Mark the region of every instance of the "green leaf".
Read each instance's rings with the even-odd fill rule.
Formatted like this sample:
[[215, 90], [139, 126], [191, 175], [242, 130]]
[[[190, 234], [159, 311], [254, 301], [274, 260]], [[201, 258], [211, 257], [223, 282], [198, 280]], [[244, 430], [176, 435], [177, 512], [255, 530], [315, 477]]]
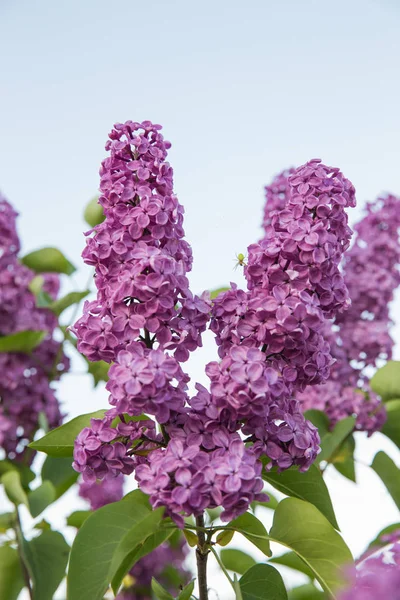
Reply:
[[44, 481], [39, 487], [29, 493], [28, 496], [29, 509], [32, 516], [35, 518], [43, 512], [51, 503], [55, 501], [56, 497], [56, 491], [53, 485], [50, 481]]
[[62, 253], [61, 251], [53, 247], [45, 247], [30, 253], [22, 258], [21, 262], [37, 273], [45, 273], [49, 272], [56, 273], [62, 273], [68, 275], [74, 273], [76, 269]]
[[318, 462], [326, 461], [331, 462], [333, 459], [336, 452], [344, 441], [352, 432], [354, 430], [356, 419], [355, 417], [348, 417], [336, 423], [336, 424], [332, 432], [325, 433], [321, 438], [321, 452], [317, 458]]
[[[160, 530], [151, 536], [150, 534], [159, 526], [161, 517], [159, 511], [151, 512], [143, 502], [141, 493], [132, 492], [122, 500], [103, 507], [92, 513], [84, 522], [77, 534], [71, 552], [68, 578], [67, 595], [68, 600], [101, 600], [113, 578], [119, 575], [120, 564], [119, 560], [125, 560], [127, 550], [134, 551], [134, 544], [149, 538], [138, 550], [134, 558], [140, 557], [154, 549], [156, 543], [161, 543], [173, 532], [172, 528], [166, 532]], [[127, 542], [133, 544], [127, 549]]]
[[392, 399], [400, 398], [400, 361], [389, 361], [386, 365], [377, 371], [370, 381], [370, 386], [374, 392], [381, 396], [382, 400], [385, 402]]
[[382, 480], [400, 511], [400, 470], [391, 458], [383, 451], [379, 451], [375, 456], [371, 466], [372, 468]]
[[314, 574], [305, 562], [294, 552], [286, 552], [286, 554], [281, 554], [281, 556], [275, 556], [274, 558], [270, 558], [270, 562], [274, 563], [278, 565], [282, 565], [285, 567], [289, 567], [289, 569], [293, 569], [302, 573], [311, 579], [314, 579]]
[[18, 552], [9, 546], [5, 545], [0, 547], [0, 596], [1, 600], [17, 600], [21, 590], [24, 586], [24, 580], [19, 559]]
[[87, 223], [92, 227], [94, 227], [104, 221], [105, 217], [102, 206], [98, 202], [98, 197], [96, 196], [90, 200], [86, 206], [84, 213], [84, 218]]
[[223, 531], [222, 531], [218, 534], [216, 539], [216, 543], [221, 546], [225, 546], [229, 544], [233, 538], [235, 531], [225, 530]]
[[314, 574], [308, 566], [295, 552], [292, 551], [270, 559], [270, 562], [281, 565], [285, 566], [292, 569], [300, 572], [304, 574], [311, 579], [314, 579]]
[[5, 533], [6, 531], [14, 526], [15, 518], [15, 514], [11, 512], [7, 512], [5, 513], [0, 514], [0, 533]]
[[94, 382], [94, 387], [96, 387], [100, 381], [108, 382], [108, 372], [111, 365], [104, 361], [88, 362], [88, 373], [92, 375]]
[[356, 483], [356, 477], [354, 456], [355, 446], [355, 440], [353, 434], [352, 436], [347, 437], [338, 450], [335, 454], [333, 464], [337, 471], [352, 482]]
[[15, 471], [9, 471], [2, 476], [1, 481], [4, 487], [5, 492], [10, 501], [16, 505], [23, 504], [28, 507], [28, 499], [26, 493], [23, 488], [21, 484], [21, 480], [19, 472]]
[[337, 423], [332, 431], [330, 431], [330, 421], [325, 412], [313, 409], [305, 412], [304, 416], [314, 424], [318, 429], [321, 440], [321, 452], [317, 458], [317, 464], [324, 460], [330, 462], [336, 462], [338, 452], [340, 453], [345, 442], [354, 428], [356, 419], [353, 417], [349, 417]]
[[184, 535], [186, 540], [190, 547], [195, 547], [197, 544], [198, 543], [198, 539], [197, 535], [193, 532], [187, 529], [184, 529], [183, 532]]
[[341, 575], [341, 570], [344, 565], [350, 565], [353, 561], [350, 551], [341, 537], [335, 530], [327, 519], [311, 504], [295, 498], [288, 498], [281, 501], [274, 514], [273, 526], [270, 532], [270, 539], [279, 542], [297, 553], [300, 558], [308, 565], [323, 588], [335, 598], [334, 591], [344, 583]]
[[395, 399], [387, 402], [386, 405], [387, 419], [382, 428], [381, 432], [394, 442], [400, 449], [400, 399]]
[[311, 409], [304, 412], [304, 417], [312, 423], [317, 427], [321, 440], [330, 430], [330, 420], [326, 413], [322, 411], [315, 409]]
[[33, 277], [28, 286], [28, 288], [30, 291], [34, 296], [38, 296], [42, 291], [45, 280], [43, 276], [41, 275], [37, 275]]
[[220, 553], [220, 557], [222, 562], [227, 569], [234, 571], [241, 575], [243, 574], [250, 568], [256, 564], [256, 561], [251, 556], [244, 552], [238, 549], [223, 549]]
[[90, 515], [92, 514], [92, 511], [88, 510], [78, 510], [70, 514], [67, 518], [67, 525], [79, 529]]
[[51, 530], [51, 525], [44, 519], [42, 519], [42, 520], [34, 525], [34, 528], [41, 531], [50, 530]]
[[325, 516], [336, 529], [339, 529], [334, 512], [328, 489], [322, 476], [319, 470], [315, 465], [311, 465], [308, 471], [302, 473], [295, 466], [280, 473], [275, 470], [267, 471], [263, 470], [262, 478], [285, 495], [301, 499], [311, 503]]
[[240, 586], [243, 600], [287, 600], [287, 592], [281, 575], [274, 567], [264, 564], [258, 564], [249, 569], [240, 579]]
[[132, 527], [121, 540], [114, 552], [111, 563], [110, 571], [112, 588], [116, 594], [125, 575], [136, 563], [138, 559], [140, 547], [143, 547], [147, 539], [157, 531], [163, 518], [164, 508], [162, 507], [147, 514]]
[[8, 336], [0, 336], [0, 352], [15, 352], [28, 354], [41, 343], [46, 335], [46, 332], [42, 331], [25, 330]]
[[50, 481], [54, 486], [56, 494], [56, 500], [60, 497], [77, 481], [79, 474], [72, 467], [72, 462], [70, 457], [61, 458], [63, 457], [56, 458], [52, 456], [47, 456], [42, 468], [41, 475], [43, 481]]
[[33, 600], [53, 600], [53, 596], [65, 574], [69, 552], [69, 547], [62, 535], [59, 532], [51, 531], [45, 531], [37, 537], [24, 542], [24, 550], [27, 562], [27, 567], [32, 579], [33, 587]]
[[151, 587], [152, 591], [155, 595], [158, 600], [174, 600], [173, 596], [153, 577], [151, 583]]
[[60, 316], [64, 310], [75, 304], [77, 304], [89, 294], [91, 290], [86, 290], [81, 292], [71, 292], [61, 298], [50, 303], [48, 307], [53, 312], [58, 316]]
[[288, 592], [288, 600], [322, 600], [326, 597], [324, 593], [317, 589], [313, 584], [307, 584], [294, 588]]
[[19, 471], [22, 486], [24, 489], [29, 488], [29, 484], [35, 479], [35, 475], [31, 469], [25, 465], [18, 464], [8, 460], [0, 461], [0, 476], [10, 471]]
[[90, 422], [91, 418], [103, 418], [106, 410], [100, 410], [93, 413], [85, 414], [75, 418], [61, 426], [51, 431], [45, 436], [38, 440], [29, 444], [29, 447], [47, 454], [54, 457], [73, 457], [74, 442], [79, 433], [86, 427], [90, 426]]
[[231, 289], [230, 287], [221, 287], [210, 291], [210, 297], [212, 300], [216, 298], [218, 295]]
[[182, 589], [182, 590], [179, 595], [178, 594], [177, 600], [190, 600], [191, 597], [194, 589], [194, 584], [195, 586], [194, 580], [190, 582]]
[[268, 538], [268, 534], [266, 529], [260, 520], [250, 513], [246, 512], [235, 519], [228, 524], [228, 527], [238, 531], [250, 541], [267, 556], [271, 556], [271, 552]]

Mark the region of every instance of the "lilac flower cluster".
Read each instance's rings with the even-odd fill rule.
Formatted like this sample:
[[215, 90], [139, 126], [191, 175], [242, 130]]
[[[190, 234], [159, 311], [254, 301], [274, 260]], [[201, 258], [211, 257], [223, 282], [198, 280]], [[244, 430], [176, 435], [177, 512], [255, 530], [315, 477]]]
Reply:
[[347, 312], [337, 315], [331, 333], [331, 349], [336, 362], [332, 369], [329, 385], [306, 390], [301, 397], [305, 408], [319, 408], [329, 415], [333, 424], [345, 417], [353, 414], [357, 415], [357, 429], [366, 431], [371, 434], [381, 428], [386, 418], [385, 410], [379, 398], [368, 387], [367, 367], [376, 367], [379, 360], [387, 360], [391, 358], [394, 343], [390, 335], [390, 328], [392, 324], [389, 313], [389, 305], [400, 282], [400, 246], [399, 229], [400, 225], [399, 198], [388, 195], [367, 206], [367, 214], [356, 226], [356, 238], [354, 244], [345, 257], [343, 267], [346, 284], [349, 290], [352, 303]]
[[[134, 472], [141, 489], [149, 495], [153, 507], [163, 506], [177, 523], [183, 526], [183, 515], [199, 516], [206, 508], [223, 507], [222, 519], [229, 520], [245, 511], [253, 500], [265, 499], [261, 474], [263, 454], [269, 458], [268, 468], [309, 467], [319, 451], [317, 429], [304, 419], [293, 396], [296, 389], [327, 379], [332, 358], [322, 332], [326, 319], [348, 305], [347, 291], [337, 266], [351, 236], [344, 208], [354, 204], [354, 189], [337, 169], [331, 169], [314, 160], [293, 172], [289, 182], [289, 208], [273, 217], [266, 240], [250, 247], [249, 263], [245, 271], [249, 291], [240, 291], [234, 286], [211, 303], [206, 295], [196, 299], [189, 290], [186, 275], [191, 265], [191, 251], [183, 238], [182, 211], [172, 191], [172, 170], [165, 160], [167, 147], [157, 126], [129, 122], [114, 127], [106, 147], [112, 154], [101, 165], [101, 198], [106, 220], [97, 227], [84, 252], [85, 260], [96, 267], [97, 301], [86, 305], [83, 316], [75, 326], [79, 349], [91, 360], [112, 360], [107, 387], [112, 408], [103, 420], [95, 421], [77, 437], [73, 465], [87, 481]], [[211, 312], [211, 328], [216, 336], [221, 362], [207, 364], [206, 371], [211, 381], [210, 392], [197, 383], [197, 394], [190, 399], [187, 392], [188, 379], [180, 365], [199, 344]], [[144, 412], [161, 423], [161, 433], [156, 432], [153, 420], [139, 416]]]
[[351, 574], [352, 581], [350, 587], [340, 594], [340, 600], [375, 600], [378, 598], [394, 600], [400, 600], [400, 543], [399, 542], [388, 546], [360, 562], [357, 567]]
[[265, 237], [260, 243], [250, 246], [248, 263], [245, 269], [248, 291], [239, 290], [234, 286], [215, 300], [211, 326], [216, 335], [221, 362], [208, 365], [207, 372], [211, 380], [211, 393], [215, 404], [220, 411], [228, 411], [233, 419], [245, 421], [243, 430], [254, 442], [254, 449], [266, 454], [280, 469], [296, 464], [306, 470], [318, 452], [318, 436], [315, 428], [302, 417], [299, 406], [293, 399], [296, 392], [327, 379], [332, 361], [327, 340], [324, 335], [327, 320], [348, 306], [348, 293], [338, 266], [344, 252], [348, 247], [351, 234], [344, 209], [355, 204], [354, 188], [339, 170], [322, 165], [319, 160], [313, 160], [291, 173], [283, 186], [283, 175], [277, 178], [282, 195], [272, 202], [274, 208], [286, 201], [285, 208], [271, 212], [265, 231]]
[[90, 505], [91, 510], [96, 510], [113, 502], [116, 502], [122, 499], [123, 495], [123, 489], [124, 479], [122, 474], [115, 477], [111, 476], [106, 476], [103, 480], [85, 481], [81, 481], [79, 485], [79, 496], [88, 502]]
[[[123, 580], [126, 584], [117, 596], [117, 600], [152, 600], [151, 585], [151, 580], [154, 576], [174, 595], [178, 592], [176, 581], [171, 581], [168, 576], [172, 569], [183, 585], [189, 580], [189, 574], [184, 567], [184, 562], [188, 549], [182, 536], [175, 540], [171, 539], [157, 547], [154, 551], [140, 559], [131, 570], [129, 576]], [[101, 481], [81, 481], [79, 485], [79, 495], [89, 503], [91, 510], [96, 510], [110, 503], [119, 501], [123, 496], [123, 488], [124, 478], [121, 474], [115, 477], [108, 475]]]
[[[118, 361], [118, 353], [134, 342], [149, 346], [156, 342], [161, 350], [173, 351], [177, 360], [186, 361], [190, 352], [201, 346], [201, 335], [208, 322], [209, 302], [190, 293], [187, 276], [192, 264], [191, 248], [183, 238], [183, 209], [173, 192], [173, 171], [166, 159], [169, 144], [160, 133], [161, 127], [148, 122], [138, 123], [129, 121], [115, 126], [106, 147], [111, 155], [102, 162], [99, 201], [106, 217], [104, 222], [94, 228], [93, 236], [89, 237], [83, 255], [85, 262], [95, 267], [97, 292], [96, 300], [85, 304], [83, 315], [75, 325], [74, 330], [78, 338], [78, 349], [90, 360]], [[145, 331], [148, 338], [142, 338]]]
[[[57, 324], [57, 319], [52, 312], [44, 308], [37, 308], [35, 298], [28, 287], [35, 275], [32, 271], [20, 263], [17, 256], [20, 246], [15, 224], [17, 214], [6, 200], [0, 196], [0, 230], [1, 234], [0, 259], [0, 336], [7, 336], [21, 331], [30, 330], [46, 332], [46, 336], [39, 346], [29, 355], [21, 353], [0, 353], [0, 370], [2, 374], [0, 385], [0, 445], [10, 459], [20, 459], [25, 453], [26, 446], [39, 426], [39, 416], [42, 412], [52, 428], [60, 424], [61, 416], [58, 403], [48, 378], [58, 379], [61, 372], [68, 368], [68, 362], [60, 350], [60, 344], [53, 339], [53, 332]], [[59, 288], [58, 276], [51, 274], [45, 274], [43, 288], [55, 298]]]

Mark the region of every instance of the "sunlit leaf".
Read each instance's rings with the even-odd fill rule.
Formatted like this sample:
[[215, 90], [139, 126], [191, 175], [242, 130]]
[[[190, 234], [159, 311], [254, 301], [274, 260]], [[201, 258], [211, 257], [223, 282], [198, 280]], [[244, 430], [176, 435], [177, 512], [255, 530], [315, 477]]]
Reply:
[[47, 454], [54, 457], [72, 457], [73, 453], [75, 440], [79, 433], [86, 427], [90, 426], [90, 422], [91, 418], [103, 418], [106, 410], [101, 410], [91, 413], [81, 415], [53, 430], [40, 439], [28, 445], [29, 447]]
[[311, 504], [295, 498], [287, 498], [282, 501], [275, 510], [273, 524], [270, 534], [271, 540], [277, 541], [295, 552], [309, 567], [323, 588], [336, 599], [335, 592], [343, 583], [342, 570], [344, 565], [350, 565], [353, 561], [350, 551], [341, 537], [326, 518]]
[[236, 530], [246, 537], [250, 541], [267, 556], [272, 556], [268, 539], [268, 534], [266, 529], [261, 521], [249, 512], [247, 512], [239, 516], [228, 524], [229, 528]]
[[287, 592], [281, 575], [274, 567], [264, 564], [259, 564], [250, 568], [240, 579], [240, 586], [243, 600], [287, 600]]
[[234, 571], [240, 575], [244, 574], [247, 570], [256, 564], [256, 561], [251, 556], [244, 552], [238, 549], [223, 549], [220, 553], [220, 557], [222, 562], [227, 569]]
[[383, 451], [379, 451], [374, 458], [371, 466], [372, 468], [382, 480], [398, 508], [400, 511], [400, 470], [391, 458]]
[[0, 336], [0, 352], [12, 352], [29, 354], [42, 342], [46, 335], [46, 332], [42, 331], [32, 331], [23, 331], [7, 336]]
[[400, 398], [400, 361], [389, 361], [386, 365], [377, 371], [370, 381], [370, 385], [373, 391], [379, 395], [380, 395], [383, 401]]
[[60, 273], [70, 275], [76, 270], [75, 268], [63, 254], [61, 251], [53, 247], [45, 247], [25, 255], [21, 260], [22, 263], [37, 273], [49, 272], [54, 273]]
[[51, 503], [55, 501], [56, 497], [56, 491], [53, 485], [50, 481], [44, 481], [39, 487], [29, 493], [28, 496], [29, 509], [32, 516], [35, 518], [43, 512]]
[[292, 496], [311, 503], [327, 518], [336, 529], [339, 529], [334, 512], [328, 489], [324, 480], [316, 465], [312, 465], [307, 472], [300, 472], [295, 466], [279, 473], [275, 470], [267, 471], [263, 470], [262, 477], [266, 481], [281, 492], [288, 496]]

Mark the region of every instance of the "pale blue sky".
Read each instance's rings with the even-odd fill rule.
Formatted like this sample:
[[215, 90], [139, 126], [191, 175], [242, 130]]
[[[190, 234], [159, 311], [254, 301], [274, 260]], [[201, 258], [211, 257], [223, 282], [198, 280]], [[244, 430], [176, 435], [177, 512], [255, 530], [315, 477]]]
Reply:
[[[192, 284], [196, 291], [240, 278], [232, 269], [234, 256], [259, 236], [264, 184], [278, 171], [316, 156], [342, 169], [357, 187], [359, 206], [385, 189], [400, 194], [399, 144], [400, 136], [399, 104], [400, 8], [397, 0], [276, 0], [220, 1], [158, 0], [113, 2], [101, 0], [0, 0], [0, 188], [21, 213], [19, 227], [25, 251], [44, 245], [58, 245], [78, 266], [84, 242], [82, 212], [86, 201], [97, 191], [99, 166], [108, 132], [115, 121], [151, 119], [164, 125], [165, 136], [173, 143], [170, 159], [175, 171], [176, 192], [186, 209], [185, 228], [195, 256]], [[361, 473], [361, 477], [370, 487], [368, 494], [341, 480], [332, 487], [343, 532], [354, 551], [358, 553], [377, 530], [397, 514], [374, 475]], [[106, 404], [104, 391], [93, 394], [86, 378], [68, 377], [60, 392], [72, 414]], [[209, 344], [193, 364], [192, 374], [200, 379]], [[379, 445], [379, 438], [362, 447], [367, 461]], [[372, 507], [380, 505], [383, 512], [371, 516]], [[83, 270], [77, 280], [83, 285], [86, 276]], [[396, 455], [388, 442], [387, 450]]]

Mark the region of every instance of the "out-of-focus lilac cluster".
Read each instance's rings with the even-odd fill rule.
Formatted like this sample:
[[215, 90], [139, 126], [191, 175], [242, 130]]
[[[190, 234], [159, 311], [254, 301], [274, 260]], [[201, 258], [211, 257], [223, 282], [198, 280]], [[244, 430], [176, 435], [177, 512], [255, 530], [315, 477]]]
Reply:
[[[293, 396], [295, 390], [327, 379], [332, 360], [322, 330], [326, 319], [348, 305], [347, 291], [337, 267], [351, 235], [344, 208], [354, 205], [354, 188], [337, 169], [331, 169], [314, 160], [293, 172], [288, 182], [288, 208], [273, 215], [266, 240], [249, 248], [249, 262], [245, 270], [249, 291], [240, 291], [234, 286], [211, 303], [206, 293], [200, 299], [190, 293], [186, 274], [191, 265], [191, 250], [183, 238], [183, 211], [172, 191], [172, 169], [165, 160], [169, 143], [164, 141], [156, 124], [128, 122], [114, 127], [107, 145], [111, 155], [102, 163], [100, 200], [106, 219], [96, 228], [83, 254], [86, 261], [96, 267], [97, 301], [86, 304], [83, 317], [74, 326], [79, 348], [90, 360], [112, 360], [107, 387], [112, 408], [102, 421], [95, 421], [78, 436], [73, 465], [87, 481], [133, 471], [141, 489], [149, 495], [153, 507], [164, 506], [179, 525], [183, 524], [182, 514], [199, 516], [206, 508], [223, 507], [222, 518], [228, 520], [245, 511], [253, 500], [264, 499], [260, 456], [267, 455], [270, 466], [308, 468], [320, 450], [317, 429], [304, 419]], [[179, 364], [187, 359], [188, 353], [201, 345], [201, 336], [210, 318], [222, 361], [207, 364], [206, 371], [211, 381], [211, 392], [197, 383], [197, 394], [190, 398], [186, 390], [189, 379]], [[161, 423], [161, 433], [156, 432], [153, 420], [139, 420], [143, 412]]]
[[333, 425], [338, 421], [350, 415], [357, 415], [356, 428], [371, 434], [381, 428], [386, 418], [385, 410], [380, 400], [368, 386], [368, 367], [376, 367], [379, 359], [390, 360], [394, 343], [390, 335], [390, 328], [392, 324], [389, 313], [389, 306], [395, 290], [400, 282], [399, 264], [400, 260], [400, 203], [399, 198], [388, 195], [367, 206], [367, 214], [356, 226], [356, 236], [354, 244], [344, 258], [343, 269], [346, 284], [349, 290], [352, 304], [347, 311], [336, 316], [331, 332], [331, 351], [336, 361], [331, 370], [329, 385], [306, 389], [300, 398], [304, 404], [304, 408], [319, 408], [327, 413]]
[[400, 541], [387, 546], [358, 563], [357, 566], [350, 575], [351, 581], [349, 588], [342, 592], [339, 596], [340, 600], [375, 600], [380, 599], [400, 600]]
[[102, 480], [86, 481], [82, 480], [79, 485], [79, 496], [86, 500], [90, 505], [91, 510], [96, 510], [111, 503], [121, 500], [123, 496], [123, 490], [124, 478], [121, 473], [117, 477], [107, 476]]
[[[27, 330], [45, 332], [45, 337], [30, 355], [19, 353], [0, 353], [0, 445], [10, 459], [21, 459], [25, 452], [26, 444], [33, 439], [33, 435], [39, 426], [39, 416], [42, 412], [51, 428], [60, 424], [61, 418], [58, 402], [55, 396], [49, 380], [57, 379], [61, 373], [68, 369], [68, 361], [60, 350], [60, 345], [53, 337], [53, 332], [57, 324], [57, 319], [50, 310], [37, 307], [34, 295], [30, 290], [29, 286], [35, 274], [17, 260], [20, 246], [15, 223], [17, 214], [6, 200], [0, 195], [0, 336], [6, 336]], [[55, 299], [59, 290], [58, 276], [53, 274], [43, 274], [43, 289]]]
[[[149, 554], [140, 559], [130, 571], [130, 575], [124, 581], [124, 587], [117, 596], [117, 600], [152, 600], [151, 582], [153, 576], [173, 595], [179, 593], [177, 579], [185, 586], [190, 577], [189, 572], [183, 567], [188, 548], [182, 536], [177, 537], [179, 538], [166, 541]], [[81, 481], [79, 485], [79, 495], [89, 503], [91, 510], [96, 510], [110, 503], [119, 501], [123, 496], [123, 488], [124, 478], [120, 473], [117, 477], [107, 476], [102, 480]]]

